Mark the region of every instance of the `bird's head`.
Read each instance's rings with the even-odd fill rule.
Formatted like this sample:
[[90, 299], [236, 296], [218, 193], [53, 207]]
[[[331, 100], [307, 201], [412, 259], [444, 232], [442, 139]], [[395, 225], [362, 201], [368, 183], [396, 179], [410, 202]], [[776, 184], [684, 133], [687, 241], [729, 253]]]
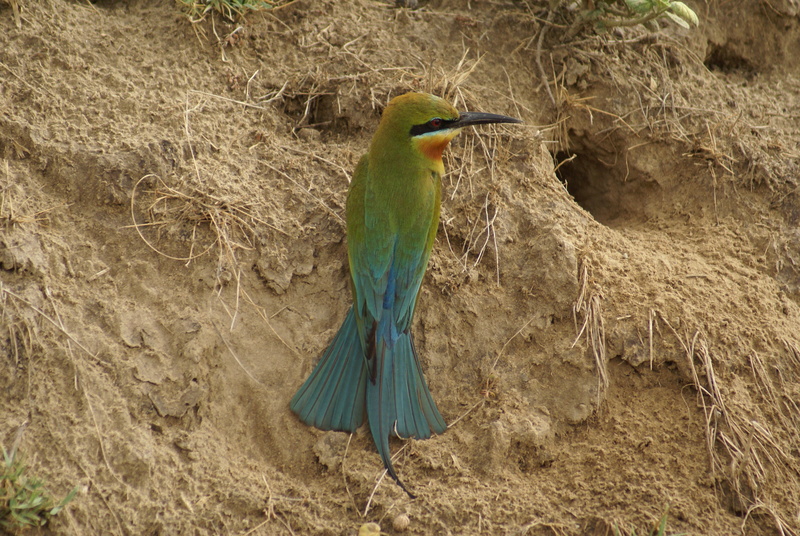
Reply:
[[442, 98], [427, 93], [407, 93], [392, 99], [384, 110], [376, 139], [391, 138], [393, 143], [409, 143], [423, 155], [433, 161], [441, 161], [442, 153], [450, 141], [465, 127], [472, 125], [495, 123], [521, 123], [519, 119], [501, 115], [476, 112], [460, 112]]

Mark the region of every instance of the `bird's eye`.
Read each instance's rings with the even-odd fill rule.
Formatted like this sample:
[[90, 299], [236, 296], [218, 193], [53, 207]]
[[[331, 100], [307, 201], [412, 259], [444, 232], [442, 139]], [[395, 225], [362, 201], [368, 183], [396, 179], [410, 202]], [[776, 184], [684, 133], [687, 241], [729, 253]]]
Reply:
[[431, 120], [428, 123], [429, 126], [435, 129], [440, 129], [444, 121], [440, 118], [435, 118]]

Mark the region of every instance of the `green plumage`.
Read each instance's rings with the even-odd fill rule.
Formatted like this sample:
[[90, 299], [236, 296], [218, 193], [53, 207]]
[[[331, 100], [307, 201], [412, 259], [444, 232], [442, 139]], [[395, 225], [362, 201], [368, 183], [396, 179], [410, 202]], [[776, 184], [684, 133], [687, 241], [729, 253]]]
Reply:
[[441, 152], [460, 128], [469, 124], [518, 121], [507, 117], [488, 114], [461, 114], [445, 101], [433, 95], [410, 93], [393, 99], [386, 108], [367, 155], [363, 156], [355, 171], [348, 196], [346, 212], [349, 262], [353, 305], [339, 331], [312, 373], [291, 401], [291, 409], [306, 423], [324, 430], [353, 431], [363, 423], [365, 412], [379, 454], [388, 472], [404, 490], [391, 462], [389, 435], [422, 439], [446, 431], [446, 425], [431, 396], [411, 337], [411, 326], [417, 298], [436, 234], [440, 214], [442, 165]]

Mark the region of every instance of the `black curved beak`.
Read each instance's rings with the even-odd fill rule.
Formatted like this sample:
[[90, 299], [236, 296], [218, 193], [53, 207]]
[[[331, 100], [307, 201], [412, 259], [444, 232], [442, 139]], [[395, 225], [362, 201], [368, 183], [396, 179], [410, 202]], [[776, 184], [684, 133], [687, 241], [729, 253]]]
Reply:
[[508, 123], [522, 123], [521, 120], [507, 116], [495, 114], [478, 112], [464, 112], [460, 114], [458, 119], [451, 123], [450, 127], [460, 128], [473, 125], [485, 124]]

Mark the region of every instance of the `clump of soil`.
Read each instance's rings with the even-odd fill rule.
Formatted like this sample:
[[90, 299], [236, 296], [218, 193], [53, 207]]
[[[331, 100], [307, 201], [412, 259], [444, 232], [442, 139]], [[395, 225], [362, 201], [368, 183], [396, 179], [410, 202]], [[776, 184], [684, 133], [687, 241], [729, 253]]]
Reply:
[[[192, 25], [169, 3], [52, 1], [23, 3], [18, 26], [9, 4], [0, 4], [2, 97], [0, 121], [0, 333], [1, 443], [17, 446], [57, 495], [81, 484], [82, 493], [48, 525], [54, 533], [169, 534], [353, 534], [369, 520], [393, 534], [392, 518], [405, 513], [411, 534], [571, 534], [646, 533], [668, 508], [668, 531], [711, 534], [798, 534], [800, 494], [800, 248], [798, 188], [800, 93], [797, 6], [791, 2], [705, 5], [699, 29], [666, 28], [654, 35], [636, 27], [599, 35], [587, 30], [568, 42], [555, 26], [538, 45], [547, 6], [437, 0], [414, 10], [370, 2], [300, 1], [236, 24], [213, 17]], [[466, 109], [518, 115], [526, 125], [482, 128], [462, 134], [447, 155], [442, 224], [418, 306], [415, 330], [429, 385], [451, 428], [431, 441], [395, 441], [396, 468], [419, 498], [413, 502], [385, 477], [368, 433], [324, 433], [301, 424], [287, 404], [338, 327], [350, 303], [343, 215], [348, 182], [388, 99], [409, 89], [436, 92]]]

